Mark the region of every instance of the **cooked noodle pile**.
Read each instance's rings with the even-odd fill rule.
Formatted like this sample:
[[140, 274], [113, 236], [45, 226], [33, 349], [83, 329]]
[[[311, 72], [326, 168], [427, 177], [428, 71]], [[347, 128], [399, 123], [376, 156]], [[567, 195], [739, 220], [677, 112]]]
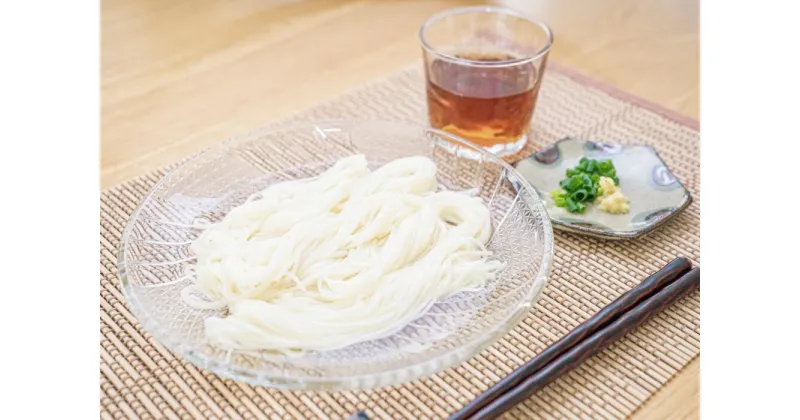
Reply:
[[485, 247], [491, 232], [489, 211], [480, 198], [438, 189], [435, 164], [426, 157], [399, 158], [371, 172], [363, 155], [344, 158], [318, 177], [278, 183], [250, 197], [245, 203], [231, 210], [221, 222], [207, 226], [190, 247], [197, 257], [193, 270], [197, 281], [182, 292], [184, 302], [198, 309], [228, 309], [228, 316], [206, 318], [205, 331], [209, 340], [225, 348], [250, 350], [263, 349], [291, 352], [299, 350], [329, 350], [393, 334], [424, 313], [436, 300], [463, 291], [482, 287], [502, 266]]

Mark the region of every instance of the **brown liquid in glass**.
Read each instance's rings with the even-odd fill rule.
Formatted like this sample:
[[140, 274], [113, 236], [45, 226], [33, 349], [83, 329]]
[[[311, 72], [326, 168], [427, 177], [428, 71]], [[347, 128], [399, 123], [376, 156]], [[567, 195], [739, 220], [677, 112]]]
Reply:
[[[431, 65], [427, 86], [427, 97], [430, 123], [433, 127], [455, 134], [483, 147], [488, 147], [515, 142], [527, 134], [539, 89], [536, 71], [532, 63], [521, 64], [499, 67], [472, 67], [463, 63], [458, 63], [437, 59]], [[506, 61], [516, 57], [504, 54], [459, 54], [457, 57], [475, 61], [490, 62]]]

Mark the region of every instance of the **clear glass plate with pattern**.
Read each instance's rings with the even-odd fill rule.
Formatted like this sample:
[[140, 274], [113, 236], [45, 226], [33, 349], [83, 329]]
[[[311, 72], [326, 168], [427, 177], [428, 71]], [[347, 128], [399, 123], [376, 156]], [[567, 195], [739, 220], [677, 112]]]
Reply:
[[[348, 389], [383, 386], [413, 380], [461, 363], [501, 337], [521, 319], [535, 303], [545, 285], [552, 261], [553, 233], [543, 202], [527, 181], [508, 164], [480, 148], [441, 131], [405, 123], [373, 121], [334, 121], [330, 122], [304, 122], [261, 130], [230, 140], [186, 160], [154, 186], [131, 217], [123, 234], [118, 263], [124, 296], [143, 328], [164, 346], [194, 364], [219, 375], [257, 385], [294, 389]], [[204, 335], [204, 318], [224, 315], [224, 311], [193, 309], [182, 302], [181, 290], [193, 280], [186, 267], [194, 260], [189, 246], [199, 233], [195, 221], [216, 222], [250, 195], [276, 182], [318, 175], [340, 158], [357, 153], [364, 154], [375, 167], [402, 156], [423, 155], [432, 158], [438, 166], [438, 179], [443, 188], [466, 191], [483, 198], [491, 212], [493, 231], [489, 246], [495, 258], [507, 264], [495, 280], [479, 291], [459, 293], [436, 302], [427, 312], [391, 336], [331, 351], [312, 351], [290, 356], [268, 351], [231, 351], [209, 344]]]

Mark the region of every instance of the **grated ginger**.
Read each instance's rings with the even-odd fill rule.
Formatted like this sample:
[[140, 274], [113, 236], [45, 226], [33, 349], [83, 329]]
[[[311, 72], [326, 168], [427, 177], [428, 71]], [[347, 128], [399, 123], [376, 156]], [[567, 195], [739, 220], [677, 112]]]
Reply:
[[613, 179], [606, 177], [600, 177], [598, 182], [601, 190], [601, 195], [597, 198], [595, 202], [598, 206], [598, 210], [612, 214], [623, 214], [628, 213], [630, 208], [629, 203], [630, 200], [624, 196], [620, 188], [616, 186]]

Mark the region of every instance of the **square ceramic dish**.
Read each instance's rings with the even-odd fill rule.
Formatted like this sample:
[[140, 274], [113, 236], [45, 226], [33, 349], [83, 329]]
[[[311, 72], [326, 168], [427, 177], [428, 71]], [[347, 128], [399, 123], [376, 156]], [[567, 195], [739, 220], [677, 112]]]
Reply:
[[[627, 145], [589, 141], [573, 138], [565, 138], [515, 164], [516, 169], [527, 179], [543, 199], [555, 229], [607, 239], [619, 240], [639, 238], [661, 226], [686, 208], [693, 201], [690, 193], [672, 173], [654, 149], [647, 145]], [[584, 214], [574, 214], [555, 206], [550, 194], [565, 177], [566, 169], [576, 166], [582, 157], [597, 159], [611, 159], [616, 169], [622, 191], [630, 200], [630, 211], [626, 214], [617, 215], [600, 212], [595, 205], [589, 205]]]

